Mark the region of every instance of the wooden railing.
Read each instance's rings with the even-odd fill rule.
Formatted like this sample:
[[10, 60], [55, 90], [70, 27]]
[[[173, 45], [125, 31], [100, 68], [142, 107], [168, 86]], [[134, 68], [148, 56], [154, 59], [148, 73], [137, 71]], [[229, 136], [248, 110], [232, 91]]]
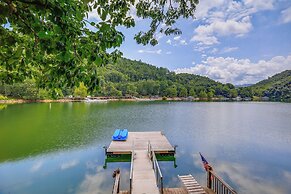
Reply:
[[120, 190], [120, 169], [118, 169], [114, 171], [114, 176], [115, 180], [113, 186], [112, 194], [118, 194]]
[[163, 177], [155, 154], [149, 141], [148, 144], [148, 155], [152, 162], [152, 167], [154, 170], [155, 175], [156, 179], [156, 183], [159, 189], [161, 194], [163, 194]]
[[217, 194], [237, 194], [235, 190], [231, 187], [223, 180], [211, 170], [208, 170], [207, 173], [207, 187], [212, 190]]
[[132, 194], [132, 187], [133, 173], [133, 168], [134, 154], [135, 156], [134, 149], [134, 143], [133, 141], [132, 150], [131, 160], [130, 175], [130, 194]]
[[134, 151], [132, 151], [131, 161], [130, 174], [130, 194], [132, 194], [132, 186], [133, 172], [133, 165], [134, 155]]

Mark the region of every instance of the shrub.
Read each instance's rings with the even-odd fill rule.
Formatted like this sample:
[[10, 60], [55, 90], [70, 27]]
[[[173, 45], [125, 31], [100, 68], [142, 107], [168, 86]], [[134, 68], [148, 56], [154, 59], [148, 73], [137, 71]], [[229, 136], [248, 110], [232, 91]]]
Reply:
[[50, 99], [51, 97], [50, 93], [46, 90], [44, 89], [39, 89], [38, 93], [37, 98], [42, 100], [46, 99]]
[[8, 100], [8, 98], [7, 97], [0, 94], [0, 100]]
[[80, 84], [79, 82], [79, 87], [76, 87], [74, 91], [74, 96], [77, 97], [83, 97], [83, 98], [87, 96], [87, 88], [82, 81]]

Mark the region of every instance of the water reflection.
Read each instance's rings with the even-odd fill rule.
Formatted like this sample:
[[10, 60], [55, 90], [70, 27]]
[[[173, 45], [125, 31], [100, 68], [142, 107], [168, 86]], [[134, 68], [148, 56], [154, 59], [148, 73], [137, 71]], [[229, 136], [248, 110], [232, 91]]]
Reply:
[[[239, 163], [222, 160], [220, 160], [219, 163], [215, 164], [214, 171], [220, 176], [236, 190], [240, 193], [256, 194], [260, 193], [269, 194], [279, 194], [288, 193], [291, 189], [291, 172], [289, 171], [280, 170], [278, 173], [278, 178], [274, 178], [274, 176], [266, 176], [266, 174], [270, 174], [274, 173], [274, 168], [270, 168], [269, 166], [262, 164], [260, 166], [256, 166], [250, 163], [246, 162]], [[197, 152], [197, 154], [193, 154], [193, 159], [194, 165], [203, 169], [202, 163], [200, 157]], [[201, 173], [196, 173], [195, 176], [198, 180], [206, 185], [206, 176], [205, 172]]]
[[272, 168], [265, 167], [264, 165], [258, 167], [251, 165], [246, 165], [235, 163], [230, 163], [224, 160], [223, 164], [217, 166], [216, 168], [219, 174], [223, 175], [223, 177], [227, 177], [229, 179], [238, 187], [240, 192], [243, 193], [255, 194], [260, 193], [268, 194], [281, 193], [288, 193], [291, 189], [290, 182], [291, 184], [291, 179], [283, 175], [291, 173], [284, 171], [279, 173], [279, 177], [283, 178], [274, 178], [267, 176], [265, 176], [265, 172], [272, 171]]
[[3, 110], [7, 108], [7, 105], [5, 104], [0, 104], [0, 110]]
[[51, 103], [51, 110], [48, 104], [35, 104], [11, 105], [7, 108], [0, 111], [0, 193], [27, 193], [31, 194], [62, 193], [111, 193], [113, 181], [112, 172], [117, 168], [121, 168], [121, 189], [126, 191], [129, 187], [129, 176], [130, 162], [107, 163], [107, 168], [103, 169], [105, 159], [103, 146], [108, 144], [115, 128], [127, 128], [131, 131], [144, 131], [163, 130], [172, 145], [178, 145], [176, 157], [178, 167], [174, 168], [172, 162], [160, 162], [161, 169], [164, 176], [165, 187], [177, 187], [181, 185], [176, 175], [193, 174], [199, 183], [206, 186], [206, 175], [197, 152], [201, 151], [213, 166], [217, 173], [221, 176], [240, 193], [291, 193], [291, 165], [290, 161], [291, 155], [291, 134], [290, 130], [291, 122], [291, 104], [275, 103], [118, 103], [95, 104], [75, 103]]
[[96, 173], [89, 173], [85, 174], [85, 178], [84, 179], [81, 183], [78, 189], [77, 188], [77, 193], [82, 194], [91, 194], [95, 193], [100, 194], [105, 193], [109, 193], [111, 192], [111, 188], [107, 186], [108, 181], [107, 180], [110, 176], [111, 175], [109, 171], [104, 171], [102, 166], [98, 166], [96, 169]]

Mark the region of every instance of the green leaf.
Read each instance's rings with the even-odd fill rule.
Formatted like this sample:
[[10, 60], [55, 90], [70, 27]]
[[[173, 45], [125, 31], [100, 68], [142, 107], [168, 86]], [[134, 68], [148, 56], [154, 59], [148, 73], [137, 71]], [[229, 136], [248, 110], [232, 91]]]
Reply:
[[102, 63], [102, 59], [100, 57], [96, 57], [96, 60], [94, 61], [95, 65], [100, 66]]
[[46, 32], [42, 31], [41, 31], [37, 34], [39, 38], [44, 39], [48, 36], [47, 35]]
[[107, 14], [108, 14], [107, 10], [104, 9], [101, 15], [101, 18], [103, 21], [106, 20]]

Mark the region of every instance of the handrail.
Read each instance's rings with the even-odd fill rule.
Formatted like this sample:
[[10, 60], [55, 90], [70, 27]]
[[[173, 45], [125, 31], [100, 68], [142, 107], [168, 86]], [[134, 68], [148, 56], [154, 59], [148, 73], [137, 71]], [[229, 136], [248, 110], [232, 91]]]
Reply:
[[148, 141], [148, 155], [150, 159], [151, 161], [152, 159], [152, 147], [150, 143], [150, 141]]
[[132, 194], [132, 187], [133, 173], [133, 168], [134, 154], [135, 156], [134, 149], [134, 143], [133, 141], [132, 150], [131, 160], [130, 175], [130, 194]]
[[151, 158], [152, 163], [152, 167], [154, 171], [156, 179], [156, 183], [160, 190], [160, 193], [163, 194], [163, 178], [158, 162], [156, 158], [156, 156], [153, 150], [152, 151], [152, 147], [149, 141], [148, 144], [148, 153], [150, 160]]
[[223, 193], [232, 194], [237, 194], [235, 190], [230, 186], [221, 178], [217, 175], [211, 170], [207, 170], [207, 187], [211, 189], [217, 194], [225, 194]]

